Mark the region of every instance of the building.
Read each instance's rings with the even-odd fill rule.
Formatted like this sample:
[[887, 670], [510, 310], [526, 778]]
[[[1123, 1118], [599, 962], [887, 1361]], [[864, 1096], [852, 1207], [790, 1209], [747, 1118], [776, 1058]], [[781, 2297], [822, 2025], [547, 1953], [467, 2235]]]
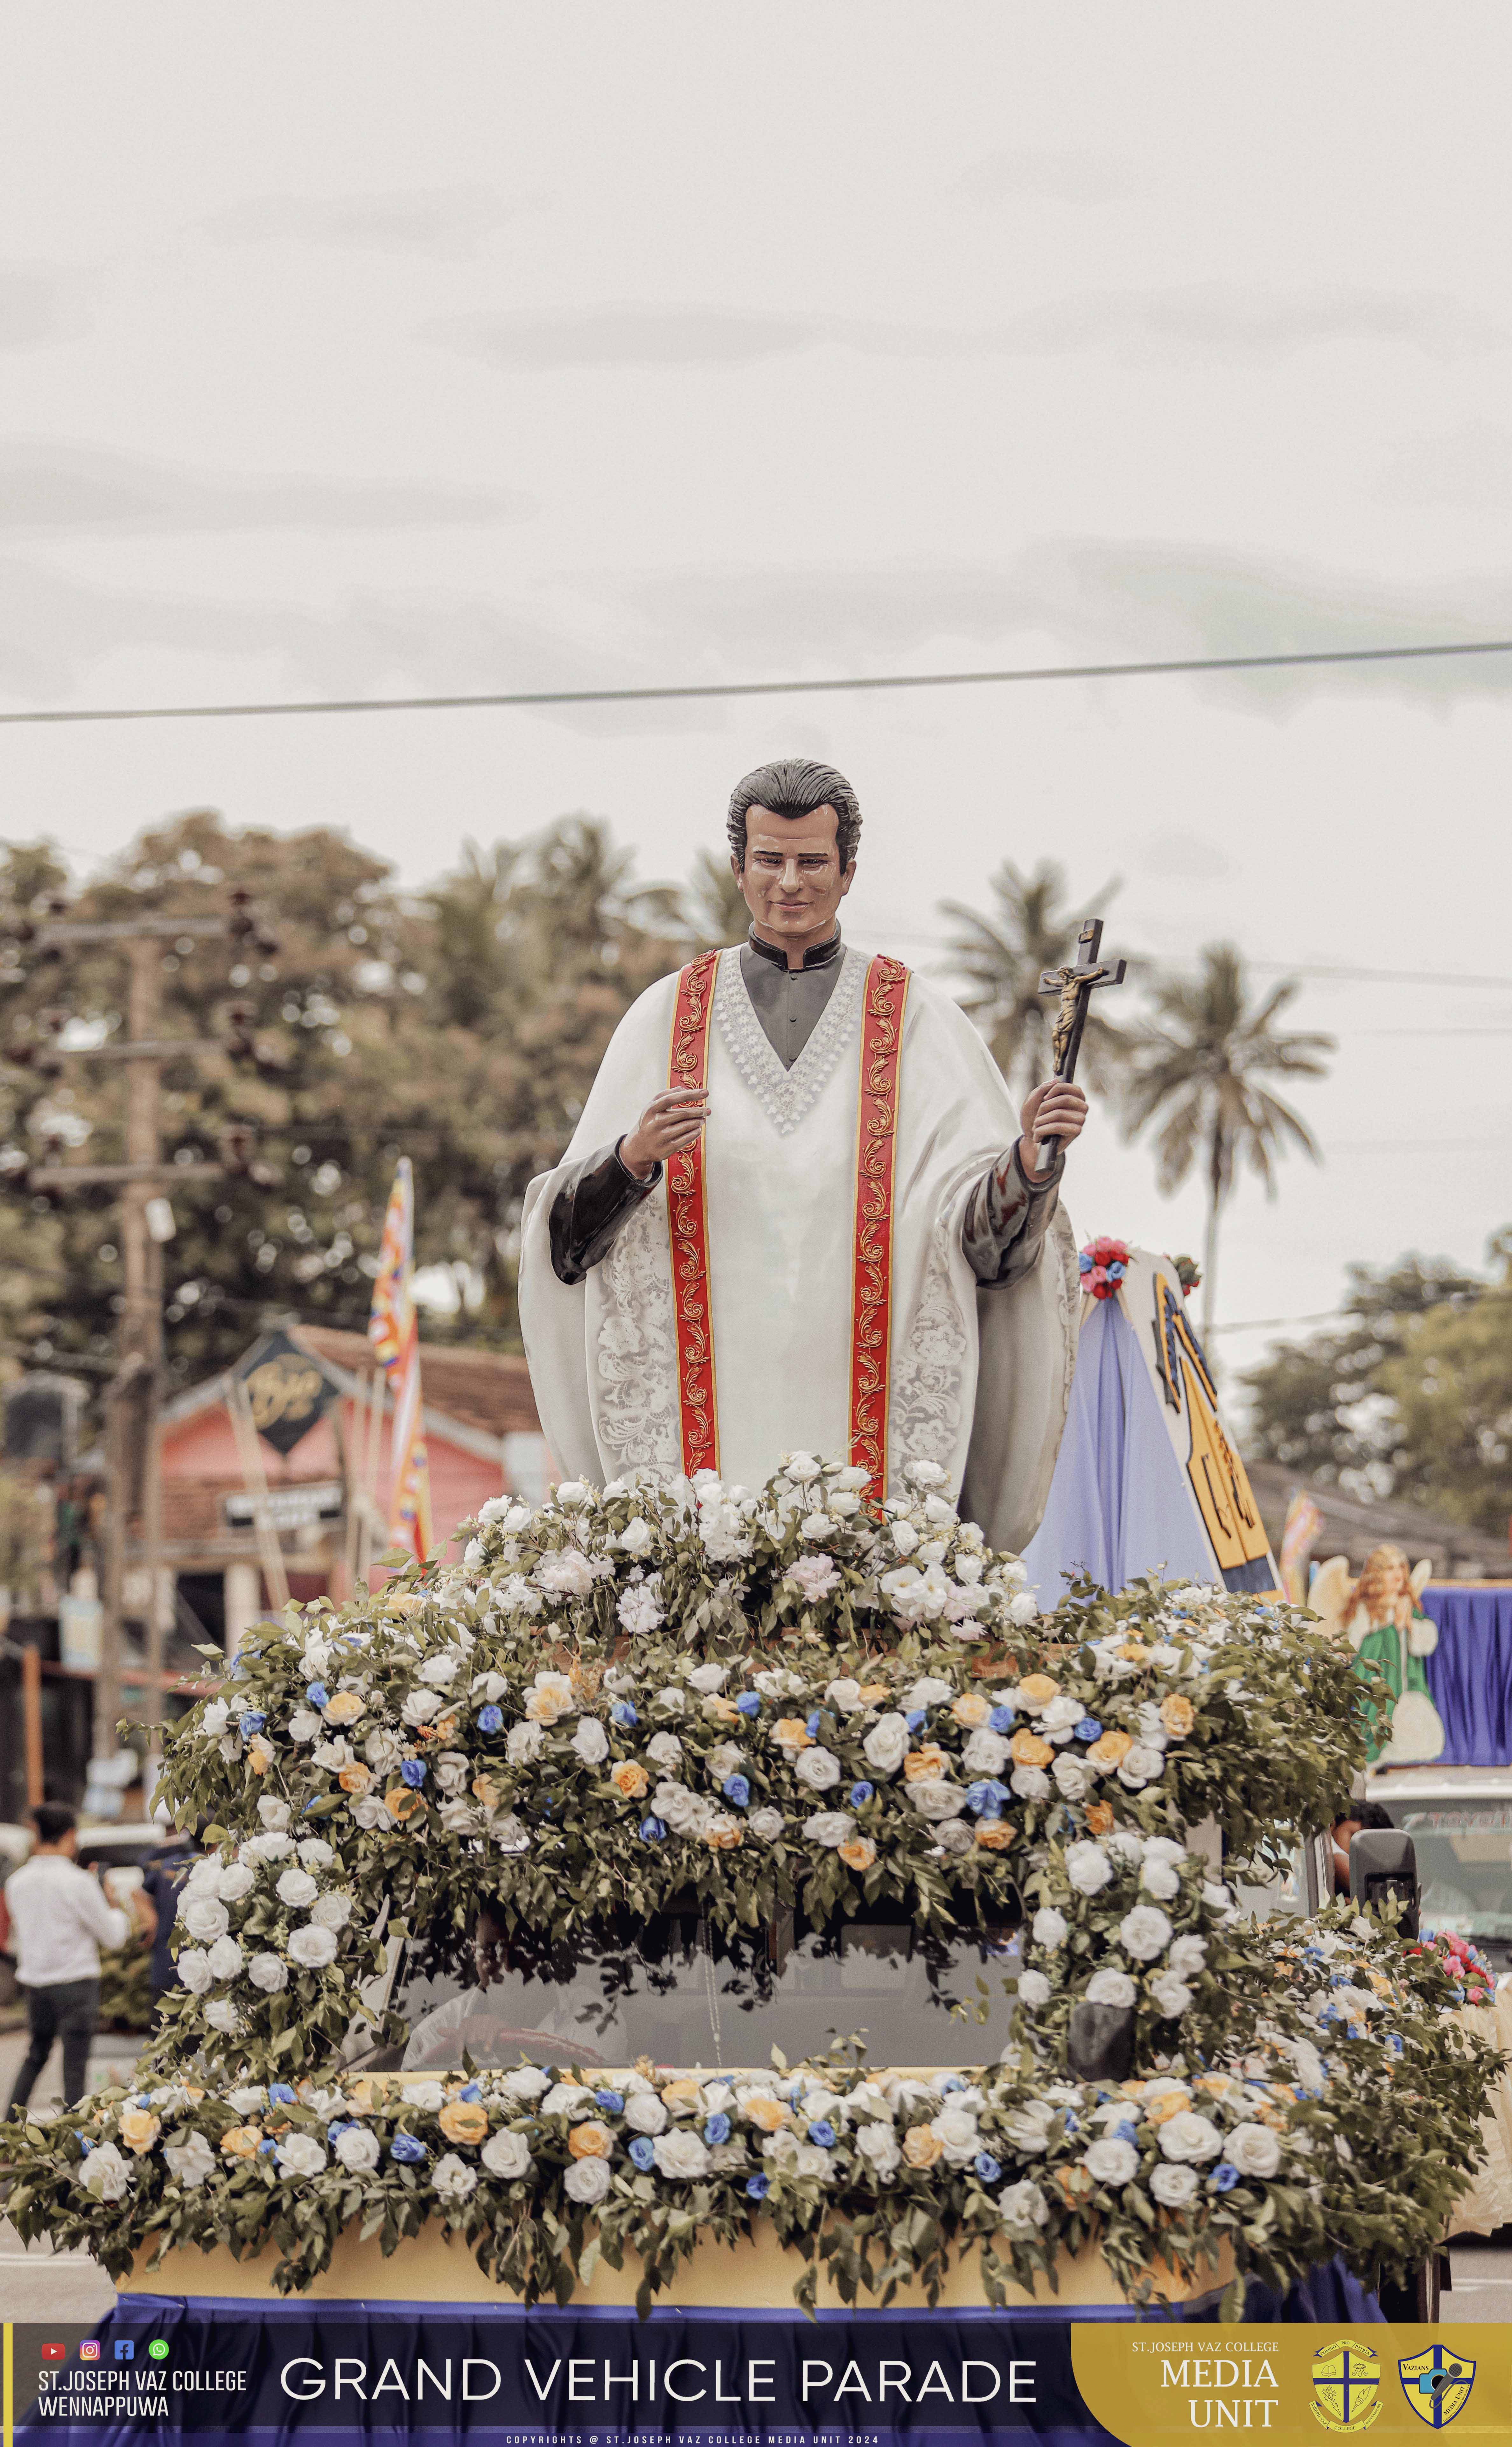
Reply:
[[1336, 1486], [1303, 1478], [1283, 1465], [1270, 1462], [1248, 1462], [1248, 1475], [1275, 1552], [1279, 1553], [1287, 1508], [1294, 1492], [1309, 1494], [1322, 1514], [1322, 1526], [1311, 1548], [1314, 1561], [1320, 1563], [1342, 1553], [1356, 1573], [1372, 1548], [1385, 1543], [1397, 1546], [1415, 1563], [1426, 1557], [1431, 1561], [1434, 1583], [1512, 1579], [1512, 1556], [1505, 1543], [1485, 1532], [1452, 1523], [1415, 1505], [1395, 1500], [1354, 1497]]
[[[291, 1597], [345, 1599], [360, 1568], [385, 1550], [391, 1478], [391, 1400], [367, 1337], [359, 1334], [300, 1325], [266, 1333], [233, 1368], [179, 1395], [162, 1413], [162, 1569], [171, 1579], [177, 1628], [233, 1649], [241, 1634], [274, 1600], [255, 1526], [256, 1503], [232, 1406], [244, 1386], [272, 1522]], [[435, 1541], [442, 1544], [489, 1496], [507, 1489], [538, 1502], [545, 1493], [547, 1460], [525, 1362], [522, 1356], [421, 1341], [421, 1375]]]

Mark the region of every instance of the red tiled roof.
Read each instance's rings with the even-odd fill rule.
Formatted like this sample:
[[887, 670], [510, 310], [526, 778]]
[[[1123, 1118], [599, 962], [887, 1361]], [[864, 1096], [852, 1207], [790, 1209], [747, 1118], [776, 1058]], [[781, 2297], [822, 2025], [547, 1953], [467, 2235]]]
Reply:
[[[425, 1407], [486, 1434], [500, 1436], [508, 1432], [539, 1432], [539, 1422], [524, 1356], [460, 1346], [422, 1342], [420, 1346]], [[364, 1335], [338, 1330], [302, 1325], [290, 1330], [300, 1343], [343, 1371], [351, 1374], [369, 1371], [374, 1362], [371, 1348]]]

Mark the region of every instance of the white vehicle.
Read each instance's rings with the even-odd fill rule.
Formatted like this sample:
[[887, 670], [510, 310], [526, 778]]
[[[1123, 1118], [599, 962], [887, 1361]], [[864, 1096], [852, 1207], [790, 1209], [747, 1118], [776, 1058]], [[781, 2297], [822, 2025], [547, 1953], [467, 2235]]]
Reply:
[[1512, 1970], [1512, 1767], [1479, 1768], [1428, 1765], [1374, 1771], [1368, 1777], [1365, 1799], [1384, 1805], [1394, 1825], [1413, 1839], [1420, 1881], [1422, 1927], [1461, 1936], [1473, 1943], [1498, 1975]]

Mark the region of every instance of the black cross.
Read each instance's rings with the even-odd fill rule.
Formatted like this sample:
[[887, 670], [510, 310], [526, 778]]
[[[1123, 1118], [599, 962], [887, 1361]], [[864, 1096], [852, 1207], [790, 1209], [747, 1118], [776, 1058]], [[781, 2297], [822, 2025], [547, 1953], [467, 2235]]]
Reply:
[[[1103, 932], [1103, 920], [1087, 919], [1078, 936], [1076, 963], [1042, 973], [1038, 992], [1059, 996], [1059, 1007], [1052, 1026], [1051, 1040], [1055, 1078], [1068, 1083], [1073, 1080], [1092, 992], [1099, 987], [1123, 983], [1127, 963], [1122, 958], [1112, 965], [1101, 963], [1098, 958]], [[1051, 1136], [1039, 1141], [1038, 1170], [1049, 1170], [1059, 1153], [1060, 1140]]]

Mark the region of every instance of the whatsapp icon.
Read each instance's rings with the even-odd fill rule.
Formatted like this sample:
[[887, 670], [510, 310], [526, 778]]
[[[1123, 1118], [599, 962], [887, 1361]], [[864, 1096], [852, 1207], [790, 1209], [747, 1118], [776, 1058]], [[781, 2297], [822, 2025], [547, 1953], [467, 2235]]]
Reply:
[[156, 2361], [161, 2362], [168, 2358], [170, 2349], [168, 2342], [161, 2338], [155, 2338], [148, 2343], [147, 2350], [149, 2357]]

